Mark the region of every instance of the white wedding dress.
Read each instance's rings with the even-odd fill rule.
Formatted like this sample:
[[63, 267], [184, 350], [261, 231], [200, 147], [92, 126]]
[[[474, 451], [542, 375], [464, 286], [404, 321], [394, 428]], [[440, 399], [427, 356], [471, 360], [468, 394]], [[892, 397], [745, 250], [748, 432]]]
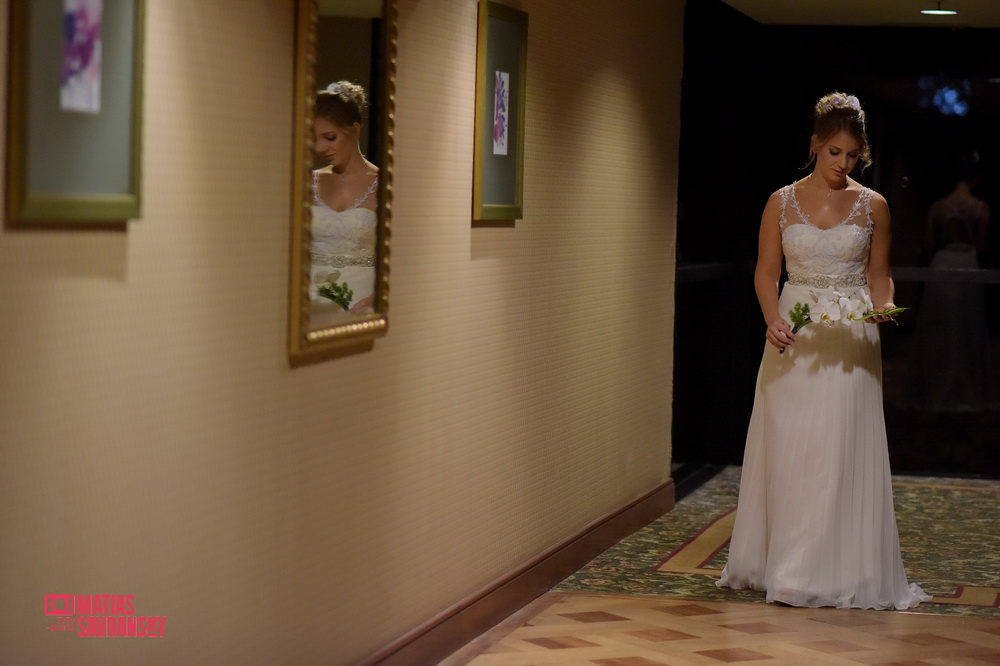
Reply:
[[[880, 342], [876, 323], [847, 320], [830, 324], [812, 323], [797, 332], [797, 341], [782, 354], [768, 344], [761, 362], [746, 445], [736, 519], [727, 562], [717, 586], [765, 591], [767, 601], [807, 607], [826, 606], [875, 609], [907, 609], [931, 598], [915, 584], [908, 583], [901, 561], [891, 486], [882, 400]], [[781, 236], [789, 278], [779, 296], [780, 313], [788, 313], [797, 302], [813, 306], [835, 298], [834, 290], [850, 299], [871, 301], [865, 281], [872, 232], [871, 191], [865, 188], [859, 195], [849, 216], [834, 228], [814, 227], [799, 207], [792, 185], [782, 189]]]
[[373, 293], [375, 285], [376, 240], [377, 215], [375, 211], [361, 205], [365, 200], [374, 195], [378, 181], [377, 177], [365, 194], [349, 208], [343, 211], [335, 211], [319, 197], [318, 172], [313, 171], [313, 195], [311, 236], [310, 322], [312, 326], [319, 326], [346, 315], [343, 306], [319, 294], [317, 288], [326, 281], [347, 285], [353, 292], [350, 307]]

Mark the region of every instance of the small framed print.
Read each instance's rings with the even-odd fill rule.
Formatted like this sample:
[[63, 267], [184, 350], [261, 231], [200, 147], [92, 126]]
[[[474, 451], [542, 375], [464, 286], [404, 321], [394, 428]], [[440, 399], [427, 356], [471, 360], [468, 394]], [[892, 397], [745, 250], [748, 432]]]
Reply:
[[473, 220], [515, 220], [523, 217], [523, 165], [526, 64], [528, 14], [490, 0], [481, 0], [479, 7], [479, 20], [477, 58], [476, 126], [473, 197]]
[[6, 223], [13, 226], [120, 222], [140, 216], [141, 107], [144, 0], [10, 0], [10, 60], [8, 104]]

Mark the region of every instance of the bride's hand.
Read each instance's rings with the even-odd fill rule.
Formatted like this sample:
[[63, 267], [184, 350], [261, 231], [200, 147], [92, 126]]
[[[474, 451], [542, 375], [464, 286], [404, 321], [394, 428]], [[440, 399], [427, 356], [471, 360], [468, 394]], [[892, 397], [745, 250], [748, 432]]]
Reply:
[[783, 350], [795, 342], [796, 336], [792, 333], [791, 326], [784, 320], [779, 318], [769, 323], [766, 334], [766, 338], [768, 342], [780, 350]]
[[871, 317], [870, 320], [876, 323], [881, 323], [893, 320], [888, 316], [882, 316], [877, 313], [893, 309], [897, 306], [891, 302], [886, 302], [883, 306], [874, 308], [875, 316]]
[[351, 307], [350, 312], [354, 314], [366, 314], [374, 311], [375, 294], [373, 293], [363, 298], [358, 301]]

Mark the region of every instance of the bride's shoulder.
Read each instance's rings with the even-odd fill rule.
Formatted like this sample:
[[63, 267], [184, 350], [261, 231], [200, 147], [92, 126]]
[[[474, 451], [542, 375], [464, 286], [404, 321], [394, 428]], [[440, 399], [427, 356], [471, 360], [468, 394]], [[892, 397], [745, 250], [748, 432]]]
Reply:
[[762, 225], [772, 225], [777, 228], [781, 226], [781, 221], [785, 213], [785, 207], [787, 186], [773, 192], [767, 199], [762, 215]]
[[847, 190], [864, 193], [868, 196], [881, 196], [874, 190], [866, 186], [852, 178], [848, 177], [847, 182], [848, 183]]
[[332, 180], [332, 176], [333, 176], [331, 167], [327, 166], [322, 168], [316, 169], [312, 171], [312, 175], [314, 183], [326, 187]]
[[873, 189], [859, 185], [859, 188], [864, 196], [866, 196], [870, 201], [872, 206], [887, 207], [887, 202], [883, 195], [882, 195]]
[[873, 189], [861, 184], [853, 179], [849, 179], [848, 190], [857, 192], [859, 196], [868, 200], [873, 204], [885, 205], [886, 201], [883, 196]]
[[787, 197], [796, 184], [797, 183], [792, 183], [787, 185], [783, 186], [771, 193], [768, 200], [769, 202], [772, 201], [780, 202], [783, 198]]
[[888, 204], [883, 195], [870, 188], [864, 188], [863, 194], [868, 197], [868, 208], [870, 212], [872, 220], [878, 225], [888, 222], [890, 216]]
[[766, 208], [781, 208], [787, 195], [787, 187], [782, 187], [770, 194], [766, 202]]

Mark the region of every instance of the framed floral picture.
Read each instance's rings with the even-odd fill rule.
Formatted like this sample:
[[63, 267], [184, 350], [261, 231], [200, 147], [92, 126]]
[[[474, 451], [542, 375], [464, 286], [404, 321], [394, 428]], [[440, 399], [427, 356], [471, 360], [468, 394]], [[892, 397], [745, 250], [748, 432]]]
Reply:
[[480, 0], [477, 59], [476, 124], [473, 197], [473, 220], [514, 220], [523, 217], [523, 159], [527, 37], [528, 14], [490, 0]]
[[119, 222], [138, 217], [140, 209], [141, 100], [144, 0], [10, 0], [10, 48], [8, 105], [6, 223], [12, 226]]

